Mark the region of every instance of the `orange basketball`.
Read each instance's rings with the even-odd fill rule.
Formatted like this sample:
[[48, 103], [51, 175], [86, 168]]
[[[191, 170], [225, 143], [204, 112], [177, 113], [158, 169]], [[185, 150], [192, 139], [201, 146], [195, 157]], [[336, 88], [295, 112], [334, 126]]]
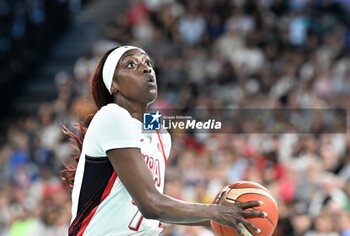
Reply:
[[[274, 231], [278, 221], [278, 207], [274, 199], [269, 191], [263, 186], [257, 183], [248, 181], [239, 181], [226, 186], [219, 194], [223, 191], [227, 191], [226, 199], [230, 202], [262, 201], [263, 202], [262, 206], [254, 207], [255, 210], [262, 211], [267, 213], [267, 218], [249, 218], [248, 220], [261, 230], [261, 232], [257, 233], [251, 229], [243, 226], [242, 227], [249, 232], [245, 235], [264, 236], [271, 236]], [[213, 221], [211, 223], [213, 230], [217, 236], [239, 236], [233, 228], [221, 225]], [[214, 203], [218, 202], [219, 198], [217, 198]]]

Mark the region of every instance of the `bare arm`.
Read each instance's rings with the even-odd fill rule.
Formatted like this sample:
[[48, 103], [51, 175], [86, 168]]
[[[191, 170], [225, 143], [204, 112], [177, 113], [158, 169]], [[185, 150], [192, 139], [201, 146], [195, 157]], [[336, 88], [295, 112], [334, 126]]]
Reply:
[[207, 227], [211, 227], [211, 225], [210, 221], [206, 220], [204, 221], [192, 223], [181, 223], [181, 225], [192, 226], [200, 226]]
[[166, 223], [181, 224], [185, 224], [202, 222], [214, 220], [223, 225], [235, 226], [240, 222], [256, 230], [258, 229], [243, 217], [264, 217], [264, 213], [252, 210], [248, 211], [244, 211], [244, 209], [260, 205], [258, 202], [250, 202], [240, 207], [238, 205], [226, 202], [218, 204], [209, 204], [189, 203], [172, 198], [159, 192], [155, 187], [151, 173], [144, 161], [138, 148], [125, 148], [121, 149], [113, 149], [106, 152], [111, 162], [120, 179], [137, 205], [143, 216], [147, 218], [159, 220]]

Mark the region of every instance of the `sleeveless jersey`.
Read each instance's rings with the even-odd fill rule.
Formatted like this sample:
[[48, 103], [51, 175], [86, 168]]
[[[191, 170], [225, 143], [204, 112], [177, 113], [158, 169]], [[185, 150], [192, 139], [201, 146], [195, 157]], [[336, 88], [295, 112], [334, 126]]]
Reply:
[[142, 132], [142, 123], [136, 119], [132, 118], [129, 112], [116, 104], [108, 104], [100, 109], [95, 115], [90, 124], [86, 133], [83, 144], [82, 151], [77, 167], [72, 194], [72, 221], [69, 230], [69, 235], [99, 236], [154, 235], [159, 235], [162, 229], [159, 221], [155, 220], [145, 219], [140, 212], [114, 170], [106, 154], [107, 150], [119, 148], [140, 148], [144, 160], [153, 175], [154, 184], [159, 192], [163, 193], [165, 169], [166, 160], [169, 155], [171, 147], [171, 139], [168, 132], [152, 132], [148, 133]]

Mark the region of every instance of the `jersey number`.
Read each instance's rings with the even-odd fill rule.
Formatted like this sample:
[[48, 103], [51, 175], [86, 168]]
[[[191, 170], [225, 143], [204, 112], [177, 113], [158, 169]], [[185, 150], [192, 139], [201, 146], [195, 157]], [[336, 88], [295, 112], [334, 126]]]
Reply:
[[[138, 231], [144, 217], [143, 216], [139, 210], [137, 208], [137, 211], [135, 213], [128, 226], [129, 229], [134, 231]], [[134, 201], [131, 202], [133, 203], [131, 204], [136, 205]]]

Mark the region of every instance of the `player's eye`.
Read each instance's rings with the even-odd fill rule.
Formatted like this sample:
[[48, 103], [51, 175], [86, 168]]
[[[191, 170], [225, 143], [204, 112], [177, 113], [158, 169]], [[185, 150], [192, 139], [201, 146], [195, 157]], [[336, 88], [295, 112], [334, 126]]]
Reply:
[[136, 63], [132, 61], [128, 62], [127, 61], [126, 68], [131, 69], [136, 67]]
[[153, 67], [152, 61], [150, 60], [146, 60], [146, 65], [150, 67]]

